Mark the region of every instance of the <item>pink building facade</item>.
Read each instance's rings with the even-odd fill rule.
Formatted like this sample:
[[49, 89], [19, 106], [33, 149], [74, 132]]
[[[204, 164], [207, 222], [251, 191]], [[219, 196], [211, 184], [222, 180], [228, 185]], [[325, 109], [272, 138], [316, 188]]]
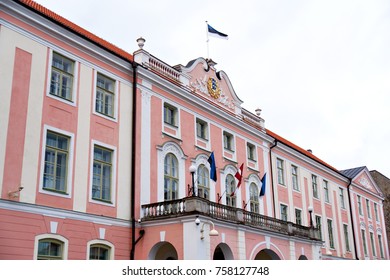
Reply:
[[[383, 212], [383, 196], [366, 167], [340, 171], [305, 150], [267, 129], [259, 111], [252, 113], [245, 110], [226, 73], [217, 70], [215, 61], [201, 58], [172, 67], [143, 49], [144, 40], [139, 39], [139, 50], [129, 54], [31, 1], [7, 1], [0, 2], [0, 90], [3, 94], [0, 113], [0, 126], [5, 133], [0, 134], [0, 259], [317, 259], [389, 259]], [[216, 179], [212, 177], [211, 153], [216, 166]]]

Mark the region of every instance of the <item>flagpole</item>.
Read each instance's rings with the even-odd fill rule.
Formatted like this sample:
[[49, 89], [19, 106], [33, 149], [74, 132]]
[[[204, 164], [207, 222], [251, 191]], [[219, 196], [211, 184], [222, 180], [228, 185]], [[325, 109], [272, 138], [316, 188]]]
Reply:
[[206, 22], [206, 36], [207, 40], [206, 38], [207, 50], [207, 59], [209, 59], [209, 38], [208, 25], [208, 21], [204, 21]]

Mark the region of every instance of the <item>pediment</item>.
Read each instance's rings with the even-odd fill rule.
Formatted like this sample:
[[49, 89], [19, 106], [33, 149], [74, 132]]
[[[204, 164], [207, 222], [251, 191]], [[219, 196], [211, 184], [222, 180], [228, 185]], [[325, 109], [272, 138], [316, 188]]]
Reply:
[[215, 67], [216, 63], [211, 60], [207, 60], [203, 58], [199, 58], [188, 63], [185, 67], [181, 66], [181, 72], [189, 78], [189, 86], [191, 90], [205, 98], [212, 103], [220, 106], [235, 113], [241, 112], [241, 104], [243, 103], [236, 94], [228, 77], [225, 72], [221, 71], [218, 72]]
[[352, 180], [354, 184], [359, 186], [367, 191], [380, 196], [384, 196], [383, 195], [379, 188], [376, 184], [372, 177], [367, 168], [365, 168], [358, 174]]

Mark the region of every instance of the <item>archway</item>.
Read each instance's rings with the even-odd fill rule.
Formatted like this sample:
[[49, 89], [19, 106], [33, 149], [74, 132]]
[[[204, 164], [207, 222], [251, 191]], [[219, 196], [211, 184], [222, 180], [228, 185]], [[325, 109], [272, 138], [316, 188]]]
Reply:
[[298, 259], [299, 260], [308, 260], [308, 258], [304, 255], [300, 255]]
[[263, 249], [255, 256], [255, 260], [280, 260], [280, 257], [273, 251], [269, 249]]
[[149, 260], [178, 260], [178, 256], [177, 252], [175, 248], [171, 243], [167, 242], [160, 242], [156, 244], [155, 244], [150, 251], [148, 257]]
[[227, 244], [223, 243], [221, 243], [216, 246], [216, 247], [213, 254], [213, 260], [233, 260], [233, 254], [230, 248]]

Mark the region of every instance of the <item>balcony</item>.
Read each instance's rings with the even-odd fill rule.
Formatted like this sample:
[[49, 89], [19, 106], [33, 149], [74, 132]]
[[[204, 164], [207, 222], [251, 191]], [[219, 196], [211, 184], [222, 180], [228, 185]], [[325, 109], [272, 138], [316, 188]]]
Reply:
[[308, 227], [277, 219], [256, 213], [250, 212], [242, 209], [226, 206], [197, 197], [186, 197], [186, 198], [143, 205], [142, 206], [143, 215], [142, 220], [144, 222], [179, 217], [196, 214], [207, 216], [214, 219], [243, 225], [262, 230], [293, 236], [320, 241], [321, 241], [319, 231], [318, 229]]

